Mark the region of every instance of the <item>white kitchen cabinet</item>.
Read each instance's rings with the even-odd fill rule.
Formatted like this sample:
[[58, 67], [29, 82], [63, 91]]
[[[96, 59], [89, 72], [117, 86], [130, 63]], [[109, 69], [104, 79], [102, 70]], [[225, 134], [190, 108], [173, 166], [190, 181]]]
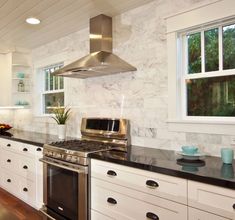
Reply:
[[0, 138], [0, 165], [1, 171], [0, 182], [0, 186], [9, 192], [13, 194], [30, 205], [38, 209], [41, 208], [43, 199], [43, 190], [42, 165], [40, 161], [39, 163], [39, 158], [42, 157], [42, 151], [40, 147], [34, 146], [32, 145]]
[[193, 181], [188, 181], [188, 205], [217, 215], [222, 216], [228, 219], [235, 219], [235, 190], [229, 189], [224, 189], [226, 188], [211, 185], [197, 182]]
[[91, 198], [91, 208], [100, 212], [117, 220], [140, 220], [145, 219], [149, 216], [154, 216], [153, 220], [154, 219], [169, 220], [169, 219], [180, 220], [187, 220], [187, 206], [177, 203], [158, 197], [150, 195], [125, 187], [123, 187], [117, 184], [114, 184], [97, 179], [93, 178], [91, 184], [92, 193]]
[[[91, 220], [101, 219], [103, 214], [107, 219], [124, 220], [130, 220], [155, 219], [168, 220], [172, 219], [177, 220], [187, 220], [187, 206], [180, 203], [186, 203], [187, 199], [187, 180], [137, 169], [111, 163], [91, 159], [91, 214]], [[147, 180], [151, 183], [157, 183], [157, 185], [151, 187], [146, 184]], [[179, 196], [178, 202], [174, 202], [177, 200], [177, 196]]]
[[[235, 190], [225, 188], [212, 185], [165, 175], [142, 170], [112, 163], [91, 159], [91, 220], [111, 219], [120, 220], [134, 220], [151, 219], [146, 217], [147, 212], [157, 215], [152, 219], [169, 220], [173, 219], [178, 220], [235, 220]], [[148, 180], [153, 181], [158, 184], [151, 188], [146, 184]]]
[[[129, 167], [124, 166], [116, 164], [113, 164], [101, 161], [96, 160], [92, 160], [91, 165], [91, 176], [95, 178], [101, 179], [108, 182], [119, 185], [128, 187], [144, 193], [163, 198], [178, 202], [178, 203], [187, 204], [187, 180], [157, 173], [151, 172]], [[155, 184], [155, 187], [151, 187], [147, 184]]]
[[188, 212], [188, 216], [189, 216], [188, 220], [227, 220], [229, 219], [216, 215], [203, 211], [193, 208], [189, 208]]

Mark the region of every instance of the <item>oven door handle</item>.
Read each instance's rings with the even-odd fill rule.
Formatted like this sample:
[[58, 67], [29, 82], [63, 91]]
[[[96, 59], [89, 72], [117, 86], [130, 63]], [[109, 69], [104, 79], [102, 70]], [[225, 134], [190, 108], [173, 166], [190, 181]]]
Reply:
[[81, 173], [86, 173], [85, 168], [84, 170], [72, 168], [68, 166], [63, 165], [58, 163], [52, 162], [41, 158], [38, 160], [44, 163], [58, 167], [64, 169], [75, 172], [79, 173], [83, 174]]

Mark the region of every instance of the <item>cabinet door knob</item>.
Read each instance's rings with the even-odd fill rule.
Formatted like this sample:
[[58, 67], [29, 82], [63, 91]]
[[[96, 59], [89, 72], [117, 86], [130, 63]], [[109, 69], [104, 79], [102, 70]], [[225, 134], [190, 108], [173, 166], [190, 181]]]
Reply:
[[117, 204], [117, 201], [114, 199], [110, 197], [107, 199], [107, 202], [114, 205]]
[[149, 188], [155, 188], [159, 187], [159, 184], [156, 182], [152, 180], [148, 180], [147, 179], [146, 184]]
[[24, 164], [23, 169], [28, 169], [27, 165], [25, 165]]
[[25, 152], [29, 150], [27, 148], [23, 148], [23, 152], [24, 150]]
[[42, 151], [42, 149], [38, 147], [36, 151]]
[[8, 181], [10, 184], [11, 180], [12, 179], [7, 179], [7, 183]]
[[7, 159], [7, 162], [10, 163], [12, 161], [9, 159]]
[[11, 147], [11, 144], [7, 144], [7, 147]]
[[233, 205], [233, 209], [235, 210], [235, 202]]
[[29, 190], [25, 187], [24, 189], [23, 187], [23, 191], [26, 192]]
[[112, 170], [108, 170], [107, 173], [107, 175], [112, 176], [117, 176], [116, 172]]
[[146, 217], [152, 220], [159, 220], [159, 217], [155, 214], [151, 212], [147, 212], [146, 215]]

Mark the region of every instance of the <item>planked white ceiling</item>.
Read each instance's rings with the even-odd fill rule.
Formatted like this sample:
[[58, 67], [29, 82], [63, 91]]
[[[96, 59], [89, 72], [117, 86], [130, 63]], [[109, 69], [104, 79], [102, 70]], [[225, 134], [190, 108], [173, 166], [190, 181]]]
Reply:
[[[92, 17], [102, 13], [112, 17], [131, 9], [147, 3], [153, 0], [0, 0], [0, 53], [16, 47], [21, 47], [31, 49], [52, 41], [59, 38], [67, 35], [88, 26], [89, 19]], [[27, 24], [24, 20], [29, 17], [36, 17], [41, 20], [41, 24], [35, 26]]]

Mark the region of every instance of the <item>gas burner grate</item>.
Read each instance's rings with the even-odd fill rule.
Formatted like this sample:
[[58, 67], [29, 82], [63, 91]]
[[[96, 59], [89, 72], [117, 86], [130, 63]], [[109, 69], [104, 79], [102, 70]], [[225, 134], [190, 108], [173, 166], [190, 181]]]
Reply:
[[91, 152], [103, 149], [110, 149], [111, 147], [111, 145], [109, 144], [93, 141], [79, 140], [69, 140], [67, 141], [54, 142], [49, 145], [59, 148], [61, 148], [74, 151]]

